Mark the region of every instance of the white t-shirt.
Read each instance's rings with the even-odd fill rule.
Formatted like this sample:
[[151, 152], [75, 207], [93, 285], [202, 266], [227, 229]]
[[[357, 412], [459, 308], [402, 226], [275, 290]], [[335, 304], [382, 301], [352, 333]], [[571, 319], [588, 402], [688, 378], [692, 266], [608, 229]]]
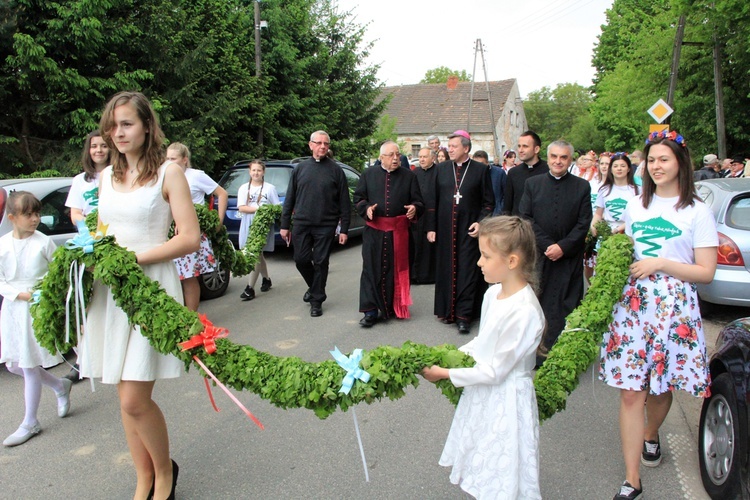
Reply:
[[621, 186], [613, 185], [611, 191], [609, 188], [601, 187], [596, 196], [595, 210], [599, 208], [603, 208], [603, 220], [609, 224], [613, 229], [619, 226], [624, 221], [624, 214], [628, 201], [636, 196], [635, 188], [629, 185]]
[[91, 181], [86, 181], [84, 172], [74, 176], [65, 204], [66, 207], [80, 209], [85, 217], [93, 210], [98, 208], [98, 177], [94, 177]]
[[203, 171], [191, 168], [187, 168], [185, 171], [185, 175], [189, 185], [193, 204], [204, 204], [206, 196], [214, 192], [219, 185]]
[[[237, 197], [237, 206], [248, 206], [254, 204], [258, 206], [268, 204], [278, 205], [280, 202], [275, 186], [272, 184], [264, 182], [262, 186], [253, 186], [249, 183], [245, 183], [239, 187]], [[252, 214], [242, 214], [245, 215], [254, 215]], [[258, 198], [260, 193], [260, 201]]]
[[590, 187], [590, 191], [591, 203], [594, 210], [595, 210], [597, 197], [598, 192], [602, 186], [603, 182], [595, 178], [589, 181]]
[[626, 234], [633, 238], [636, 260], [652, 257], [662, 257], [679, 263], [694, 264], [694, 248], [718, 247], [718, 236], [713, 213], [702, 201], [695, 200], [694, 205], [678, 210], [674, 208], [679, 198], [664, 198], [654, 195], [649, 208], [643, 208], [641, 196], [634, 197], [628, 202], [625, 212]]

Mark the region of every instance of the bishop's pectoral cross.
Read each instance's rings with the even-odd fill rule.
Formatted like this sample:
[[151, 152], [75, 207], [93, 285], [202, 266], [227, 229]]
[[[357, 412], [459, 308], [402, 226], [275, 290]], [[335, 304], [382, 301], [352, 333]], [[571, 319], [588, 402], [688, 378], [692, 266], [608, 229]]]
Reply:
[[461, 200], [462, 196], [459, 191], [456, 191], [456, 192], [453, 197], [454, 197], [455, 203], [457, 206], [460, 202], [460, 198]]

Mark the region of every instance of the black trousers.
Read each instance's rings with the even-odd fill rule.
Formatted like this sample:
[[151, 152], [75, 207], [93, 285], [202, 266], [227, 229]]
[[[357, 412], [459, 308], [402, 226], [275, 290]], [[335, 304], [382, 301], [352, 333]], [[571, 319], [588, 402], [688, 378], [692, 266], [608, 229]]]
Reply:
[[335, 234], [336, 226], [308, 226], [295, 224], [292, 231], [292, 241], [294, 249], [294, 259], [298, 270], [305, 281], [310, 291], [310, 303], [319, 305], [327, 299], [325, 291], [329, 267], [329, 258]]

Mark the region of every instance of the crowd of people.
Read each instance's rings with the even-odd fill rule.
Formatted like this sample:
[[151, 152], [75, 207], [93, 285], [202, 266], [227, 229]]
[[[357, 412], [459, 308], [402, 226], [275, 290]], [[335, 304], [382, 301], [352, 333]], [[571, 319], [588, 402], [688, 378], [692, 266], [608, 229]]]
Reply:
[[[546, 145], [546, 160], [541, 159], [542, 141], [532, 130], [521, 133], [516, 148], [491, 161], [484, 150], [473, 151], [470, 133], [460, 129], [449, 135], [446, 148], [435, 135], [419, 153], [419, 166], [411, 171], [395, 141], [382, 143], [377, 164], [364, 172], [351, 198], [343, 171], [330, 155], [331, 137], [318, 129], [309, 138], [310, 157], [296, 165], [287, 187], [280, 223], [282, 239], [293, 246], [295, 264], [307, 287], [301, 298], [310, 305], [310, 317], [322, 317], [332, 244], [347, 244], [351, 206], [365, 219], [359, 299], [360, 327], [371, 328], [381, 321], [410, 318], [411, 285], [434, 285], [433, 315], [444, 324], [455, 324], [459, 334], [469, 334], [474, 321], [479, 320], [478, 336], [460, 348], [477, 361], [473, 368], [425, 367], [422, 374], [429, 381], [447, 379], [464, 390], [439, 463], [453, 468], [449, 479], [474, 497], [539, 498], [539, 435], [533, 375], [564, 330], [566, 317], [582, 302], [586, 280], [595, 272], [596, 253], [584, 259], [585, 239], [603, 220], [614, 233], [625, 233], [634, 241], [635, 259], [608, 332], [602, 338], [599, 377], [620, 391], [620, 428], [626, 478], [614, 499], [636, 499], [643, 493], [639, 465], [656, 466], [661, 462], [659, 428], [671, 406], [672, 392], [679, 389], [701, 398], [708, 394], [709, 376], [695, 283], [710, 282], [715, 271], [718, 238], [712, 213], [696, 195], [694, 180], [721, 176], [717, 155], [705, 155], [702, 169], [694, 171], [685, 139], [672, 132], [650, 133], [642, 153], [576, 153], [572, 144], [561, 139]], [[52, 377], [44, 368], [62, 361], [35, 343], [29, 310], [32, 287], [46, 273], [55, 245], [38, 231], [40, 204], [30, 193], [12, 194], [7, 207], [14, 231], [0, 239], [1, 361], [13, 373], [24, 377], [25, 417], [19, 428], [4, 441], [5, 446], [18, 446], [41, 432], [37, 414], [42, 384], [54, 389], [59, 417], [69, 414], [71, 383], [85, 377], [116, 385], [120, 400], [122, 424], [136, 471], [134, 498], [174, 498], [179, 468], [170, 456], [167, 424], [152, 395], [156, 379], [179, 377], [183, 363], [156, 351], [116, 304], [110, 290], [95, 282], [76, 365], [67, 378]], [[83, 173], [74, 179], [67, 202], [74, 222], [94, 211], [121, 245], [135, 253], [137, 263], [172, 296], [194, 311], [198, 308], [197, 276], [215, 266], [212, 249], [199, 227], [194, 206], [213, 194], [222, 221], [228, 193], [191, 164], [188, 146], [175, 141], [164, 150], [165, 139], [150, 101], [138, 92], [121, 92], [105, 104], [99, 129], [86, 138], [82, 159]], [[243, 215], [239, 243], [244, 246], [255, 213], [263, 204], [281, 204], [275, 186], [265, 181], [265, 163], [255, 159], [248, 165], [249, 181], [239, 188], [237, 207]], [[263, 254], [240, 298], [252, 301], [259, 276], [263, 293], [273, 286]], [[725, 177], [744, 177], [747, 162], [740, 154], [727, 163]], [[264, 251], [273, 251], [273, 234], [269, 234]], [[173, 221], [175, 237], [167, 236]]]

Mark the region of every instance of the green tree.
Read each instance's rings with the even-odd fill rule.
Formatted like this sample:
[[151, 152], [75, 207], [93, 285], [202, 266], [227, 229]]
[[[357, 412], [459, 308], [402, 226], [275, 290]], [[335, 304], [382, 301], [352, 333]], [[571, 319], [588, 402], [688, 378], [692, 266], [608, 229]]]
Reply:
[[593, 97], [588, 89], [576, 83], [564, 83], [557, 85], [555, 89], [546, 86], [541, 89], [530, 92], [524, 103], [524, 111], [530, 128], [539, 134], [544, 145], [561, 138], [569, 141], [578, 149], [593, 149], [599, 151], [603, 150], [604, 144], [603, 138], [596, 134], [590, 109]]
[[446, 83], [450, 76], [457, 76], [459, 81], [471, 81], [472, 76], [471, 74], [467, 74], [465, 70], [457, 71], [451, 69], [445, 66], [441, 66], [436, 68], [426, 71], [424, 78], [419, 83], [423, 84]]

